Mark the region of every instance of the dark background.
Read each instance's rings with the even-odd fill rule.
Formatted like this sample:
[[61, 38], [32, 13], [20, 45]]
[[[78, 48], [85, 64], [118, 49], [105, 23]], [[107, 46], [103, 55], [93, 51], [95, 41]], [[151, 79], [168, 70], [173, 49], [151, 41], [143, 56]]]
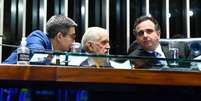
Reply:
[[[109, 12], [109, 16], [110, 20], [109, 25], [110, 36], [111, 54], [126, 54], [127, 50], [126, 41], [127, 43], [126, 26], [127, 28], [126, 19], [127, 19], [126, 0], [109, 0], [110, 5]], [[4, 32], [3, 43], [9, 44], [18, 45], [21, 39], [22, 33], [22, 12], [20, 12], [18, 7], [22, 0], [4, 0]], [[170, 0], [170, 11], [171, 15], [170, 22], [170, 37], [173, 37], [176, 33], [186, 37], [186, 28], [185, 26], [186, 22], [184, 19], [186, 18], [185, 13], [185, 7], [186, 9], [185, 0]], [[42, 21], [43, 23], [43, 18], [40, 14], [40, 9], [43, 8], [43, 0], [27, 0], [26, 19], [27, 17], [26, 28], [26, 35], [27, 37], [31, 31], [38, 29], [43, 30]], [[89, 26], [98, 26], [106, 28], [106, 11], [105, 13], [106, 0], [89, 0]], [[81, 12], [81, 7], [85, 7], [85, 0], [68, 0], [69, 5], [68, 6], [68, 16], [76, 21], [78, 25], [77, 32], [77, 36], [76, 41], [80, 42], [82, 36], [85, 30], [85, 20], [84, 22], [85, 16]], [[192, 17], [190, 18], [191, 22], [191, 37], [200, 37], [201, 27], [200, 29], [201, 22], [200, 17], [201, 19], [201, 0], [190, 0], [190, 8], [194, 13]], [[150, 0], [150, 11], [151, 15], [155, 17], [160, 23], [162, 32], [161, 37], [164, 39], [166, 35], [165, 30], [165, 0]], [[136, 18], [142, 15], [145, 15], [145, 0], [130, 0], [130, 37], [127, 37], [130, 39], [130, 43], [135, 39], [132, 33], [133, 25]], [[47, 0], [47, 19], [49, 19], [52, 15], [57, 14], [64, 14], [64, 0]], [[7, 47], [3, 47], [3, 55], [2, 60], [8, 57], [8, 56], [14, 48]]]

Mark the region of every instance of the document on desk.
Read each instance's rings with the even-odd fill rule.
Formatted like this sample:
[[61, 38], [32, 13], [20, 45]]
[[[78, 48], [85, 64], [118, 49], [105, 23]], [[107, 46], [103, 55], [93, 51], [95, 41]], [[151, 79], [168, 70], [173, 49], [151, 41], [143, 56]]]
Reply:
[[[69, 66], [80, 66], [80, 65], [83, 61], [87, 59], [87, 57], [85, 56], [73, 56], [69, 55], [68, 57], [68, 61], [67, 61]], [[60, 57], [60, 65], [65, 65], [65, 62], [64, 62], [66, 58], [66, 56], [64, 55], [60, 55], [59, 59]], [[52, 63], [56, 63], [56, 57], [54, 56], [53, 60], [52, 58]]]
[[[68, 59], [66, 62], [66, 55], [57, 55], [59, 56], [55, 55], [54, 55], [51, 61], [51, 64], [56, 64], [56, 59], [59, 59], [60, 63], [60, 65], [65, 65], [65, 63], [68, 62], [68, 65], [73, 66], [81, 66], [79, 65], [89, 57], [86, 56], [73, 56], [69, 55], [68, 58]], [[37, 64], [38, 62], [38, 64], [42, 63], [45, 59], [46, 57], [47, 59], [48, 54], [38, 53], [36, 54], [34, 54], [30, 61], [33, 65], [34, 63]]]
[[30, 62], [40, 62], [44, 61], [44, 60], [48, 55], [49, 54], [44, 54], [40, 53], [42, 54], [39, 53], [38, 54], [34, 54], [31, 59]]
[[75, 66], [81, 66], [79, 65], [89, 57], [86, 56], [69, 56], [68, 59], [69, 62], [68, 65]]
[[131, 60], [126, 60], [126, 61], [122, 63], [110, 60], [110, 63], [113, 68], [118, 69], [131, 69], [132, 67], [130, 61]]

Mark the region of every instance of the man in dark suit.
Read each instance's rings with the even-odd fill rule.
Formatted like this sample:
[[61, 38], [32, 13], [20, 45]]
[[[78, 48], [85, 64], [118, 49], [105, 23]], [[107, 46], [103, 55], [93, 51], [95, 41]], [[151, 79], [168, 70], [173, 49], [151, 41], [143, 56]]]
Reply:
[[[160, 43], [160, 35], [161, 31], [160, 30], [160, 26], [158, 22], [153, 17], [143, 16], [137, 19], [134, 25], [134, 34], [136, 37], [133, 48], [134, 47], [135, 47], [134, 51], [133, 51], [128, 55], [132, 56], [141, 57], [145, 57], [141, 59], [135, 59], [131, 60], [131, 64], [132, 62], [135, 66], [135, 68], [153, 68], [157, 67], [161, 68], [162, 66], [167, 65], [167, 62], [165, 61], [154, 59], [155, 58], [168, 58], [171, 56], [169, 52], [169, 45], [165, 43], [164, 42], [162, 46]], [[179, 51], [182, 51], [185, 47], [185, 43], [178, 43], [178, 46], [180, 46]], [[186, 57], [184, 53], [186, 52], [181, 52], [180, 56], [182, 57]]]

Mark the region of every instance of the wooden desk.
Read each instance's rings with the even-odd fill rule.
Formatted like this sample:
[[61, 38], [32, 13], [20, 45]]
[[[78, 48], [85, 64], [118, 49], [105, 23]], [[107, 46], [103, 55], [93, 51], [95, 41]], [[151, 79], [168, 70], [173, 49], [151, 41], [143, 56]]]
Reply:
[[110, 69], [106, 69], [86, 68], [54, 66], [42, 66], [38, 65], [34, 66], [28, 65], [6, 65], [0, 64], [0, 86], [7, 86], [11, 87], [25, 86], [31, 87], [33, 86], [45, 88], [45, 87], [49, 88], [53, 87], [54, 88], [61, 88], [82, 89], [90, 91], [90, 101], [108, 101], [104, 99], [110, 99], [110, 101], [122, 101], [122, 100], [126, 101], [132, 99], [132, 98], [144, 100], [149, 100], [151, 99], [156, 101], [160, 101], [165, 99], [167, 100], [186, 100], [186, 101], [194, 99], [194, 100], [199, 101], [201, 100], [201, 72], [182, 72], [170, 71], [148, 70], [130, 70]]
[[36, 81], [46, 81], [57, 82], [61, 82], [88, 83], [103, 83], [108, 84], [106, 83], [113, 84], [140, 84], [157, 85], [188, 86], [201, 86], [201, 72], [190, 72], [170, 71], [148, 70], [134, 70], [112, 69], [104, 69], [88, 68], [84, 67], [84, 68], [73, 67], [55, 66], [43, 66], [37, 65], [33, 66], [29, 65], [7, 65], [1, 64], [0, 67], [0, 80], [15, 80]]

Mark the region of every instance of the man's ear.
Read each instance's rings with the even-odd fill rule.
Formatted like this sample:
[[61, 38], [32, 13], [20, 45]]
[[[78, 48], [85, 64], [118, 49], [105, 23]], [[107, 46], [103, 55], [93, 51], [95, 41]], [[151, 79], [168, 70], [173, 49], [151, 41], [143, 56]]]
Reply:
[[157, 31], [158, 36], [160, 37], [161, 32], [159, 31]]
[[63, 36], [61, 32], [58, 32], [56, 35], [56, 39], [58, 40], [62, 40], [61, 39]]
[[93, 43], [90, 41], [89, 40], [86, 44], [86, 46], [88, 51], [92, 51], [93, 49]]

